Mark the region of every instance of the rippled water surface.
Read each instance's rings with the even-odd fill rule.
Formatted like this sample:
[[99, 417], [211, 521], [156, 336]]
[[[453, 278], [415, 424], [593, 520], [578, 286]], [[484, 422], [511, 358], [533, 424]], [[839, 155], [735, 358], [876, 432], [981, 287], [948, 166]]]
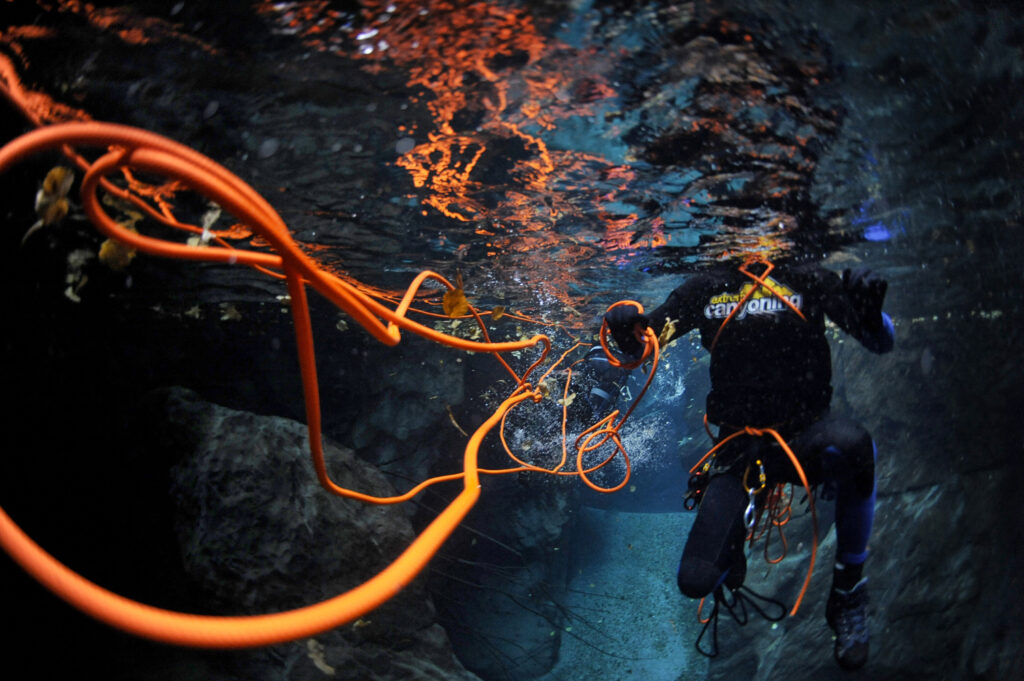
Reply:
[[[183, 2], [156, 13], [153, 6], [97, 8], [68, 2], [23, 10], [39, 28], [9, 30], [5, 54], [26, 84], [58, 103], [39, 107], [49, 120], [89, 117], [133, 123], [193, 145], [234, 170], [268, 197], [307, 249], [324, 264], [373, 286], [400, 287], [420, 268], [463, 274], [471, 299], [482, 305], [505, 304], [552, 319], [587, 322], [624, 292], [661, 297], [678, 273], [739, 252], [848, 260], [933, 249], [943, 257], [999, 245], [972, 234], [974, 215], [962, 202], [1017, 204], [1009, 182], [1015, 133], [986, 103], [1015, 109], [1016, 103], [1000, 100], [999, 79], [1017, 75], [1010, 35], [983, 14], [944, 13], [927, 5], [899, 10], [866, 4], [857, 8], [822, 5], [810, 19], [794, 6], [751, 3], [650, 4], [627, 8], [613, 3], [496, 3], [440, 1], [333, 4], [313, 2], [227, 3], [220, 12]], [[965, 197], [959, 182], [981, 171], [992, 176], [982, 195]], [[973, 152], [966, 168], [959, 152], [967, 144]], [[931, 178], [946, 190], [924, 192]]]

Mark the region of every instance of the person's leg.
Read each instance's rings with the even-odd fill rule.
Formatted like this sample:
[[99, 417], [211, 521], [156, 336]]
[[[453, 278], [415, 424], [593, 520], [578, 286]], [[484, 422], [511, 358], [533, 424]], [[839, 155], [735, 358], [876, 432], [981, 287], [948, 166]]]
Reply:
[[867, 547], [872, 528], [876, 496], [875, 473], [875, 447], [867, 431], [853, 420], [831, 416], [813, 425], [792, 440], [791, 445], [803, 465], [809, 468], [808, 474], [834, 488], [836, 497], [835, 521], [837, 541], [836, 561], [833, 574], [833, 584], [825, 615], [837, 635], [835, 654], [838, 662], [846, 668], [859, 668], [866, 662], [868, 653], [868, 636], [866, 616], [867, 592], [863, 569], [868, 553]]
[[740, 586], [745, 575], [745, 561], [743, 551], [746, 529], [743, 522], [743, 514], [748, 502], [747, 494], [739, 477], [730, 473], [713, 476], [703, 493], [697, 516], [689, 533], [680, 562], [677, 579], [680, 592], [691, 598], [703, 598], [712, 593], [717, 586], [724, 583], [733, 588]]
[[[872, 528], [876, 496], [875, 487], [875, 447], [869, 434], [858, 422], [842, 417], [830, 416], [813, 424], [790, 439], [789, 443], [812, 483], [823, 483], [834, 490], [836, 503], [837, 562], [847, 566], [861, 566], [869, 555], [867, 547]], [[776, 457], [768, 477], [796, 483], [797, 479], [788, 460], [780, 461], [786, 457]]]

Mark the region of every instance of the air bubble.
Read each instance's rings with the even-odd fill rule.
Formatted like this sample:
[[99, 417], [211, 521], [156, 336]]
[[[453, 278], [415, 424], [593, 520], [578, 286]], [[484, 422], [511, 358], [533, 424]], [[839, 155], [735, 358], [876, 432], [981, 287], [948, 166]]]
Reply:
[[401, 139], [396, 143], [395, 148], [396, 153], [400, 155], [405, 155], [414, 149], [416, 145], [415, 139], [411, 137], [406, 137]]
[[280, 146], [280, 141], [276, 138], [268, 138], [261, 143], [258, 152], [259, 158], [268, 158], [274, 155], [278, 150]]

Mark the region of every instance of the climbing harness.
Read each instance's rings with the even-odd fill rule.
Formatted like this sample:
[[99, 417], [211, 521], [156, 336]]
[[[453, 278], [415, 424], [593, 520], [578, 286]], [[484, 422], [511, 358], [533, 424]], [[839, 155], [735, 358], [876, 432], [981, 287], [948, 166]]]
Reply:
[[[774, 296], [799, 316], [802, 320], [806, 321], [805, 314], [788, 299], [778, 291], [768, 279], [768, 275], [773, 271], [775, 265], [762, 257], [752, 255], [739, 266], [738, 271], [754, 282], [732, 309], [719, 327], [709, 348], [709, 352], [714, 350], [725, 327], [744, 307], [757, 291], [762, 288]], [[765, 266], [760, 275], [750, 271], [749, 267], [756, 264]]]
[[[618, 434], [651, 383], [660, 357], [657, 339], [650, 328], [643, 335], [644, 354], [633, 364], [620, 363], [608, 351], [606, 325], [601, 328], [601, 343], [612, 365], [631, 369], [650, 360], [653, 364], [646, 383], [624, 415], [615, 409], [576, 438], [576, 470], [564, 470], [568, 459], [566, 437], [567, 399], [563, 399], [561, 463], [547, 469], [515, 456], [503, 435], [508, 412], [527, 401], [540, 402], [544, 397], [539, 386], [580, 343], [567, 350], [540, 378], [531, 378], [546, 360], [553, 344], [546, 334], [509, 342], [492, 342], [480, 311], [469, 305], [469, 315], [480, 327], [483, 341], [465, 340], [412, 320], [409, 313], [430, 314], [412, 307], [414, 301], [423, 301], [425, 282], [438, 282], [450, 293], [461, 289], [436, 272], [424, 271], [415, 277], [404, 294], [386, 293], [323, 269], [297, 245], [280, 216], [260, 194], [230, 171], [202, 154], [166, 138], [138, 128], [92, 121], [45, 125], [31, 107], [32, 97], [17, 80], [12, 67], [0, 56], [0, 91], [38, 128], [7, 143], [0, 151], [0, 172], [37, 153], [58, 148], [84, 173], [80, 191], [83, 211], [102, 234], [140, 253], [187, 260], [246, 265], [287, 283], [295, 332], [312, 461], [320, 484], [335, 495], [374, 504], [396, 504], [410, 499], [432, 484], [462, 480], [462, 490], [389, 566], [353, 590], [315, 604], [275, 614], [225, 617], [191, 614], [156, 608], [120, 596], [81, 577], [43, 550], [0, 508], [0, 545], [36, 580], [86, 614], [129, 633], [167, 643], [208, 648], [235, 648], [269, 645], [315, 635], [356, 619], [393, 597], [419, 574], [477, 501], [481, 492], [480, 475], [531, 472], [577, 477], [599, 492], [613, 492], [628, 484], [630, 461]], [[452, 348], [493, 354], [513, 378], [515, 388], [469, 437], [463, 456], [462, 471], [425, 480], [404, 493], [381, 498], [345, 488], [330, 479], [323, 451], [320, 398], [307, 291], [311, 287], [387, 346], [397, 345], [404, 330]], [[255, 234], [272, 252], [234, 248], [231, 235], [180, 222], [165, 197], [134, 179], [136, 171], [168, 178], [201, 194], [241, 222], [243, 235]], [[202, 237], [202, 247], [145, 235], [109, 217], [98, 194], [100, 189], [172, 230]], [[495, 470], [479, 468], [478, 452], [485, 435], [498, 427], [505, 451], [517, 466]], [[622, 482], [606, 489], [587, 477], [621, 454], [627, 467]], [[501, 354], [539, 347], [539, 356], [521, 375], [511, 368]], [[79, 146], [105, 149], [98, 159], [89, 161], [76, 150]], [[613, 451], [596, 463], [586, 460], [607, 444]], [[489, 314], [527, 319], [495, 308]], [[570, 370], [563, 395], [568, 396]]]
[[[781, 533], [781, 528], [788, 520], [790, 516], [791, 493], [787, 495], [782, 489], [786, 484], [776, 485], [766, 496], [766, 504], [759, 511], [755, 497], [767, 487], [767, 478], [762, 481], [763, 467], [759, 459], [755, 462], [759, 470], [757, 488], [747, 484], [747, 477], [751, 469], [748, 465], [744, 477], [744, 486], [748, 494], [748, 504], [744, 514], [744, 520], [747, 526], [749, 540], [753, 541], [763, 536], [770, 536], [769, 530], [774, 527]], [[740, 436], [772, 437], [787, 455], [807, 493], [813, 522], [813, 542], [807, 575], [792, 610], [791, 614], [795, 615], [809, 586], [816, 558], [818, 542], [818, 527], [816, 511], [810, 486], [805, 473], [795, 454], [776, 429], [746, 427], [730, 434], [723, 438], [690, 469], [690, 474], [694, 475], [706, 465], [711, 462], [725, 444]], [[760, 533], [755, 532], [758, 521], [763, 514], [767, 519], [764, 530]], [[770, 562], [780, 562], [784, 556], [783, 552], [783, 556]]]
[[[791, 519], [792, 491], [786, 492], [789, 483], [782, 483], [769, 487], [762, 459], [758, 456], [744, 468], [742, 483], [748, 499], [743, 516], [747, 542], [752, 546], [763, 538], [765, 561], [771, 564], [779, 563], [785, 557], [787, 545], [782, 527]], [[742, 584], [734, 588], [727, 585], [727, 576], [712, 591], [714, 603], [710, 615], [705, 619], [701, 615], [707, 597], [700, 599], [697, 614], [698, 620], [703, 626], [694, 645], [701, 654], [712, 658], [718, 656], [718, 622], [721, 611], [725, 610], [738, 625], [743, 626], [749, 621], [748, 608], [768, 621], [777, 622], [786, 616], [786, 606], [779, 601], [762, 595]], [[695, 484], [699, 490], [686, 500], [694, 500], [691, 508], [696, 506], [713, 468], [713, 461], [723, 445], [737, 437], [745, 435], [758, 437], [771, 436], [785, 451], [807, 491], [812, 515], [813, 541], [808, 572], [790, 615], [796, 614], [809, 585], [815, 563], [818, 540], [818, 523], [812, 495], [804, 472], [790, 447], [774, 429], [756, 429], [748, 427], [730, 434], [717, 443], [691, 470], [691, 489]], [[773, 529], [778, 532], [782, 546], [780, 556], [773, 558], [769, 556], [769, 545]], [[709, 649], [702, 647], [702, 643], [710, 628], [712, 645]], [[761, 604], [779, 608], [779, 615], [769, 614]], [[751, 477], [756, 477], [756, 483], [751, 482]]]

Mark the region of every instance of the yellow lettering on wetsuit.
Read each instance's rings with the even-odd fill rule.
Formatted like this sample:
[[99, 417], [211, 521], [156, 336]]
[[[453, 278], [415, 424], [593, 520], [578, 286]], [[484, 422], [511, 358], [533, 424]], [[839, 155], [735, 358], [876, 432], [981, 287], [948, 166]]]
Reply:
[[[784, 303], [783, 298], [798, 310], [802, 309], [802, 295], [781, 284], [769, 277], [766, 281], [770, 288], [762, 285], [752, 294], [735, 316], [739, 320], [750, 314], [775, 314], [790, 308]], [[704, 316], [709, 319], [726, 319], [748, 295], [754, 284], [747, 283], [736, 293], [725, 292], [712, 296], [704, 309]]]

